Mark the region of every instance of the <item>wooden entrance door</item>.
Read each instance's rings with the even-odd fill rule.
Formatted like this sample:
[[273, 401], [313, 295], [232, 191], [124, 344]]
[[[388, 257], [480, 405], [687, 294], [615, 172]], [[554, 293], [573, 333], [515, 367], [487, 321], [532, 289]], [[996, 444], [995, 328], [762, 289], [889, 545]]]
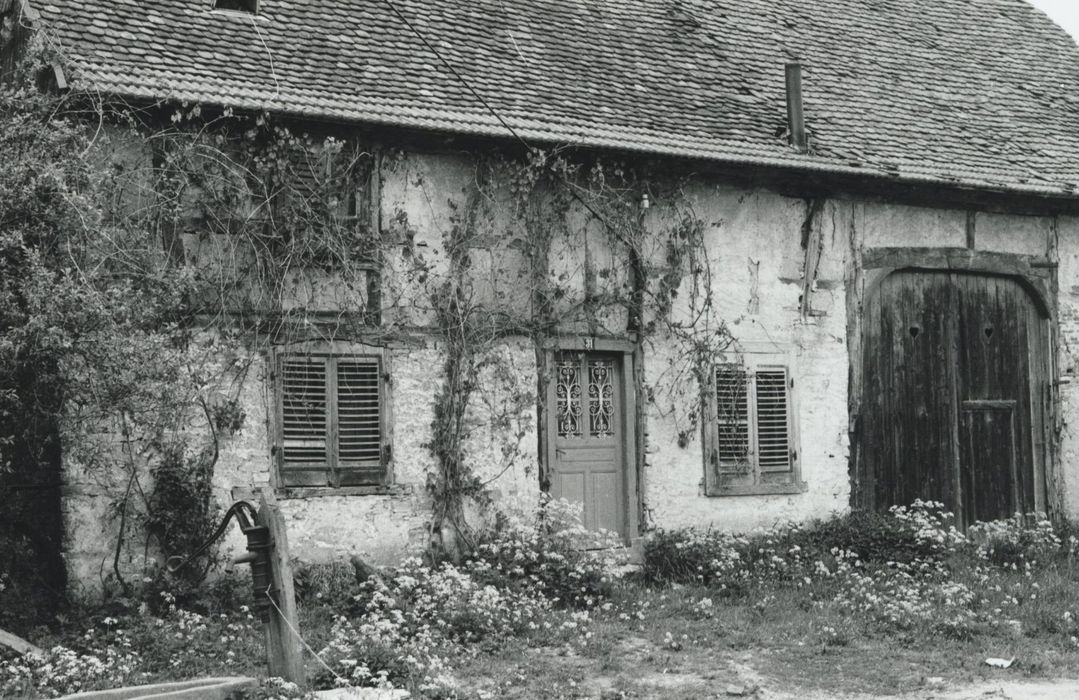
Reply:
[[1006, 517], [1018, 512], [1045, 511], [1044, 467], [1047, 387], [1047, 325], [1027, 291], [1013, 278], [949, 272], [899, 271], [885, 278], [865, 306], [863, 358], [863, 392], [859, 469], [861, 506], [883, 510], [892, 505], [906, 505], [917, 499], [941, 501], [955, 512], [960, 525]]
[[625, 404], [622, 387], [622, 355], [579, 351], [555, 353], [554, 371], [549, 393], [550, 495], [583, 505], [583, 525], [590, 530], [604, 529], [626, 536], [625, 456], [624, 449]]

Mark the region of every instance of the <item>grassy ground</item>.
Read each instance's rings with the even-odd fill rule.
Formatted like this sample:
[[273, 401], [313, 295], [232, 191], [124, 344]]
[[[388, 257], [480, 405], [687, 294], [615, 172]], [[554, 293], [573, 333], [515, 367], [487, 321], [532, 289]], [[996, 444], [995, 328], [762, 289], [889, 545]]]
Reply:
[[[992, 679], [1079, 677], [1079, 653], [1071, 640], [1046, 628], [1043, 617], [1048, 609], [1079, 609], [1078, 582], [1053, 574], [1023, 581], [1038, 584], [1053, 603], [1028, 607], [1019, 613], [1020, 631], [1010, 624], [995, 631], [988, 628], [966, 638], [944, 636], [921, 625], [906, 631], [887, 630], [822, 597], [830, 592], [793, 589], [754, 592], [736, 599], [718, 600], [711, 589], [691, 586], [656, 588], [629, 583], [615, 589], [612, 611], [597, 611], [589, 628], [592, 636], [584, 642], [546, 646], [542, 636], [516, 641], [491, 654], [480, 654], [464, 661], [458, 670], [469, 695], [514, 698], [700, 698], [726, 694], [728, 688], [749, 693], [754, 687], [798, 698], [816, 692], [824, 698], [844, 694], [886, 695]], [[986, 657], [1018, 658], [1012, 669], [1002, 670], [985, 665]], [[710, 617], [701, 611], [701, 599], [713, 599]]]
[[[704, 586], [678, 585], [657, 586], [626, 580], [614, 587], [610, 600], [582, 621], [564, 612], [551, 613], [557, 633], [538, 631], [488, 644], [462, 646], [449, 653], [461, 698], [691, 698], [722, 696], [730, 689], [751, 694], [754, 688], [766, 689], [770, 697], [853, 694], [886, 695], [991, 679], [1079, 677], [1079, 651], [1064, 626], [1063, 612], [1079, 610], [1079, 581], [1067, 571], [1052, 569], [1030, 576], [1006, 571], [991, 585], [1039, 592], [1037, 599], [1022, 601], [1004, 626], [983, 626], [967, 635], [944, 635], [923, 622], [905, 630], [887, 628], [835, 601], [831, 584], [799, 588], [778, 587], [725, 598]], [[142, 683], [214, 675], [265, 675], [264, 656], [257, 622], [236, 614], [183, 624], [175, 620], [145, 625], [130, 619], [116, 621], [116, 628], [126, 628], [142, 659], [136, 681]], [[311, 601], [301, 609], [301, 629], [307, 644], [319, 651], [329, 642], [336, 607]], [[34, 641], [94, 651], [105, 638], [114, 639], [99, 618], [91, 627], [100, 631], [89, 640], [79, 625]], [[1011, 670], [994, 669], [983, 663], [987, 657], [1017, 658]], [[325, 670], [308, 655], [309, 676]]]

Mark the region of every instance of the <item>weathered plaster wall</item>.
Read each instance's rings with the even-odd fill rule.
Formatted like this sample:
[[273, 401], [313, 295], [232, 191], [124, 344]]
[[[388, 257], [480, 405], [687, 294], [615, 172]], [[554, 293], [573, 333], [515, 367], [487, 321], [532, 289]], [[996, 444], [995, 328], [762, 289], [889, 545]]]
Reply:
[[[811, 212], [810, 203], [761, 190], [748, 191], [717, 184], [693, 189], [693, 208], [708, 225], [706, 243], [714, 272], [713, 292], [734, 339], [729, 356], [788, 365], [794, 379], [801, 479], [807, 483], [807, 492], [795, 495], [706, 497], [703, 489], [704, 461], [699, 428], [685, 449], [678, 446], [679, 432], [686, 428], [671, 417], [677, 414], [661, 392], [648, 411], [647, 446], [642, 482], [647, 521], [664, 528], [691, 526], [743, 530], [784, 521], [822, 517], [847, 509], [849, 491], [848, 478], [846, 314], [843, 289], [851, 205], [829, 201], [813, 219], [813, 234], [807, 247], [820, 249], [815, 284], [810, 285], [810, 312], [802, 315], [803, 274], [806, 252], [802, 247], [803, 225]], [[673, 348], [658, 342], [645, 347], [645, 378], [651, 385], [664, 386]], [[697, 391], [691, 388], [681, 400], [694, 400]]]
[[[846, 511], [849, 501], [848, 330], [857, 307], [848, 309], [848, 289], [859, 250], [870, 247], [965, 247], [969, 236], [965, 210], [930, 209], [845, 198], [815, 204], [760, 189], [742, 189], [718, 182], [700, 181], [686, 191], [695, 216], [704, 221], [711, 288], [720, 316], [734, 336], [728, 355], [789, 365], [793, 379], [800, 469], [807, 491], [796, 495], [706, 497], [702, 487], [704, 464], [700, 427], [688, 417], [699, 393], [691, 377], [680, 373], [677, 345], [657, 335], [643, 345], [643, 379], [655, 390], [655, 402], [646, 406], [645, 453], [639, 482], [647, 527], [711, 526], [735, 531]], [[396, 334], [387, 351], [391, 377], [394, 490], [385, 495], [335, 495], [281, 499], [294, 553], [304, 560], [325, 560], [354, 554], [381, 565], [425, 547], [430, 504], [424, 486], [436, 463], [429, 450], [434, 399], [440, 387], [445, 350], [430, 328], [435, 321], [430, 287], [422, 283], [448, 271], [446, 244], [466, 214], [476, 168], [467, 153], [404, 153], [384, 165], [380, 200], [384, 238], [393, 244], [384, 287], [384, 325]], [[501, 341], [481, 379], [468, 422], [472, 468], [490, 487], [496, 504], [533, 504], [539, 494], [535, 351], [528, 339]], [[1074, 375], [1079, 331], [1079, 220], [1021, 217], [977, 214], [976, 245], [981, 250], [1045, 255], [1059, 237], [1061, 370]], [[258, 351], [237, 391], [248, 418], [240, 434], [224, 442], [214, 482], [221, 505], [271, 482], [272, 386], [265, 353]], [[530, 302], [519, 222], [508, 214], [506, 201], [487, 201], [489, 235], [470, 241], [476, 294], [528, 314]], [[108, 506], [107, 487], [83, 485], [66, 502], [71, 542], [68, 561], [76, 579], [94, 579], [112, 554], [109, 544], [115, 525], [100, 525]], [[587, 245], [589, 260], [601, 268], [618, 260], [603, 232], [582, 223], [582, 210], [572, 209], [575, 234], [552, 242], [550, 274], [562, 283], [580, 287], [587, 281], [580, 253]], [[1079, 484], [1079, 421], [1079, 383], [1062, 387], [1062, 480]], [[626, 327], [625, 309], [610, 308], [597, 315], [591, 324], [571, 319], [564, 331], [607, 335]], [[674, 317], [688, 317], [693, 280], [687, 277], [673, 307]], [[1079, 516], [1079, 487], [1065, 490], [1068, 512]], [[139, 552], [125, 552], [127, 565], [135, 566]], [[234, 531], [229, 544], [238, 551], [242, 538]], [[645, 220], [654, 231], [662, 225], [656, 215]], [[613, 277], [602, 283], [618, 286], [626, 281]]]
[[858, 207], [858, 224], [856, 232], [861, 247], [966, 247], [966, 212], [944, 209], [928, 209], [910, 206], [873, 202], [867, 202]]
[[[388, 265], [385, 323], [396, 339], [389, 341], [385, 357], [390, 373], [394, 486], [387, 495], [337, 495], [328, 489], [315, 497], [291, 497], [287, 490], [278, 491], [279, 504], [286, 518], [293, 555], [304, 561], [320, 561], [356, 555], [376, 565], [391, 564], [410, 554], [421, 553], [428, 541], [430, 503], [426, 489], [427, 477], [437, 466], [427, 445], [431, 438], [435, 398], [441, 386], [445, 353], [441, 340], [426, 330], [434, 321], [430, 291], [417, 281], [417, 269], [426, 267], [428, 278], [446, 274], [445, 240], [458, 223], [475, 168], [462, 154], [443, 154], [404, 158], [384, 169], [381, 206], [387, 235], [400, 237], [396, 258]], [[530, 341], [509, 338], [494, 344], [472, 403], [467, 444], [475, 474], [491, 485], [492, 500], [503, 505], [535, 504], [538, 498], [535, 353]], [[247, 416], [241, 432], [223, 440], [214, 480], [214, 496], [222, 509], [238, 498], [257, 498], [257, 490], [272, 483], [274, 430], [273, 389], [269, 356], [263, 347], [251, 353], [241, 378], [231, 373], [221, 378], [221, 395], [237, 399]], [[96, 590], [110, 571], [119, 522], [108, 513], [124, 485], [121, 466], [114, 473], [87, 475], [69, 463], [65, 509], [68, 537], [66, 556], [72, 579]], [[127, 580], [139, 580], [147, 563], [143, 534], [131, 529], [120, 561]], [[493, 265], [485, 289], [488, 294], [508, 292], [506, 271]], [[245, 538], [233, 527], [226, 538], [226, 553], [243, 552]], [[116, 152], [126, 161], [137, 160], [138, 152], [125, 148]], [[491, 250], [478, 247], [476, 256]]]
[[1058, 374], [1062, 382], [1059, 386], [1060, 410], [1055, 427], [1059, 431], [1060, 441], [1057, 475], [1063, 490], [1063, 508], [1068, 517], [1079, 520], [1079, 217], [1060, 217], [1057, 224], [1056, 245], [1059, 259], [1057, 308], [1059, 328], [1056, 340], [1058, 351]]
[[[86, 469], [81, 465], [67, 462], [64, 482], [62, 508], [67, 535], [63, 556], [68, 572], [70, 593], [76, 598], [84, 593], [100, 589], [113, 574], [116, 542], [120, 531], [120, 523], [115, 506], [117, 494], [123, 494], [126, 484], [122, 469], [118, 468], [112, 473]], [[125, 538], [116, 565], [128, 580], [137, 581], [143, 575], [147, 552], [143, 550], [143, 539], [137, 535]], [[123, 446], [117, 440], [112, 449], [118, 464], [125, 460]]]
[[[387, 359], [392, 372], [394, 480], [399, 489], [390, 495], [334, 495], [331, 489], [313, 498], [279, 498], [289, 528], [290, 544], [294, 554], [303, 560], [318, 561], [354, 555], [382, 564], [396, 560], [405, 554], [422, 550], [425, 543], [425, 474], [431, 465], [430, 455], [421, 446], [430, 436], [430, 403], [432, 391], [439, 385], [439, 353], [431, 348], [392, 348]], [[261, 357], [254, 365], [240, 397], [247, 413], [246, 429], [223, 450], [215, 478], [218, 501], [224, 503], [270, 483], [272, 464], [270, 453], [274, 433], [272, 387], [266, 363]], [[241, 545], [242, 537], [233, 537], [234, 544]]]
[[[435, 398], [441, 387], [445, 354], [443, 342], [426, 330], [435, 322], [431, 282], [448, 274], [446, 245], [456, 226], [461, 226], [476, 168], [466, 153], [404, 154], [384, 166], [380, 190], [384, 231], [398, 243], [387, 266], [383, 298], [383, 326], [409, 335], [411, 340], [390, 342], [387, 358], [390, 369], [394, 491], [386, 495], [328, 495], [279, 499], [287, 520], [293, 554], [304, 560], [315, 561], [357, 555], [378, 566], [422, 551], [429, 539], [430, 501], [426, 491], [427, 477], [438, 467], [427, 445], [431, 441]], [[534, 502], [538, 495], [535, 384], [535, 354], [529, 343], [512, 339], [497, 344], [472, 402], [467, 445], [475, 474], [491, 484], [494, 501]], [[259, 487], [269, 482], [271, 465], [269, 451], [273, 436], [272, 387], [264, 361], [259, 361], [244, 389], [243, 401], [251, 428], [222, 455], [217, 477], [220, 502], [227, 502], [234, 487]], [[494, 268], [489, 275], [473, 274], [498, 292], [507, 286], [503, 268]], [[513, 420], [497, 425], [495, 419], [513, 413]], [[472, 256], [482, 260], [482, 240]], [[233, 537], [233, 544], [239, 548], [242, 538]], [[508, 410], [519, 404], [522, 410]]]

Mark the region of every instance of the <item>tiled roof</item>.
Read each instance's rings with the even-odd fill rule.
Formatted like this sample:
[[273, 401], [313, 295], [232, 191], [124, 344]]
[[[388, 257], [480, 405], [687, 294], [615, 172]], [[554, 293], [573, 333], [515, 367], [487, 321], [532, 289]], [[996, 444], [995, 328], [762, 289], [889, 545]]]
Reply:
[[[813, 169], [982, 188], [1070, 195], [1079, 187], [1079, 47], [1044, 15], [1022, 0], [260, 0], [259, 16], [211, 10], [211, 0], [28, 0], [63, 53], [73, 86], [135, 98], [184, 100], [326, 118], [506, 137], [508, 131], [492, 111], [530, 143], [564, 143], [702, 158], [733, 163]], [[811, 154], [797, 154], [780, 134], [785, 124], [784, 64], [795, 56], [803, 61], [806, 111], [812, 142]], [[394, 10], [398, 10], [458, 73], [456, 77]]]

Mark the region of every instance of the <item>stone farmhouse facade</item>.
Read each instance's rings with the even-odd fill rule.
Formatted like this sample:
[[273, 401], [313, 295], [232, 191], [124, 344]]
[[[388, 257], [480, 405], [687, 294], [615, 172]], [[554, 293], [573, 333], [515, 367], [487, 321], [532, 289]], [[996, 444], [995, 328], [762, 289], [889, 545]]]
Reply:
[[[64, 88], [129, 102], [270, 113], [345, 138], [362, 137], [374, 152], [365, 213], [377, 235], [408, 238], [376, 270], [378, 323], [408, 330], [392, 339], [320, 332], [257, 353], [239, 396], [248, 419], [243, 431], [224, 446], [213, 482], [222, 504], [270, 484], [288, 518], [294, 553], [313, 559], [355, 554], [385, 564], [423, 548], [431, 534], [427, 475], [438, 466], [430, 448], [435, 391], [444, 381], [446, 344], [427, 332], [430, 318], [405, 310], [414, 279], [394, 273], [418, 250], [436, 267], [449, 263], [446, 233], [458, 225], [479, 153], [519, 152], [523, 144], [639, 164], [665, 192], [677, 191], [698, 220], [710, 275], [681, 280], [669, 314], [690, 319], [702, 284], [731, 340], [681, 392], [666, 392], [676, 350], [663, 334], [645, 334], [616, 309], [568, 321], [543, 338], [509, 334], [499, 342], [500, 361], [515, 381], [490, 382], [495, 398], [474, 407], [473, 468], [497, 503], [535, 502], [543, 491], [582, 503], [587, 526], [611, 529], [630, 545], [651, 528], [704, 527], [738, 530], [926, 499], [943, 500], [962, 523], [1034, 511], [1079, 517], [1079, 383], [1073, 383], [1079, 332], [1079, 46], [1023, 0], [598, 0], [327, 0], [17, 0], [6, 3], [9, 45], [40, 39], [57, 50], [56, 79]], [[73, 472], [64, 487], [68, 568], [77, 579], [92, 578], [108, 552], [102, 527], [105, 499]], [[623, 254], [587, 224], [550, 256], [550, 274], [571, 286], [595, 284], [587, 265]], [[513, 273], [524, 265], [498, 236], [506, 224], [472, 254], [496, 271], [495, 294], [528, 296]], [[337, 427], [307, 432], [295, 395], [316, 391]], [[644, 230], [662, 229], [663, 194], [639, 202]], [[483, 418], [514, 395], [516, 419], [504, 425]], [[507, 467], [499, 445], [509, 432], [515, 460]], [[574, 203], [563, 216], [587, 220], [586, 207]], [[306, 300], [317, 326], [317, 300]]]

